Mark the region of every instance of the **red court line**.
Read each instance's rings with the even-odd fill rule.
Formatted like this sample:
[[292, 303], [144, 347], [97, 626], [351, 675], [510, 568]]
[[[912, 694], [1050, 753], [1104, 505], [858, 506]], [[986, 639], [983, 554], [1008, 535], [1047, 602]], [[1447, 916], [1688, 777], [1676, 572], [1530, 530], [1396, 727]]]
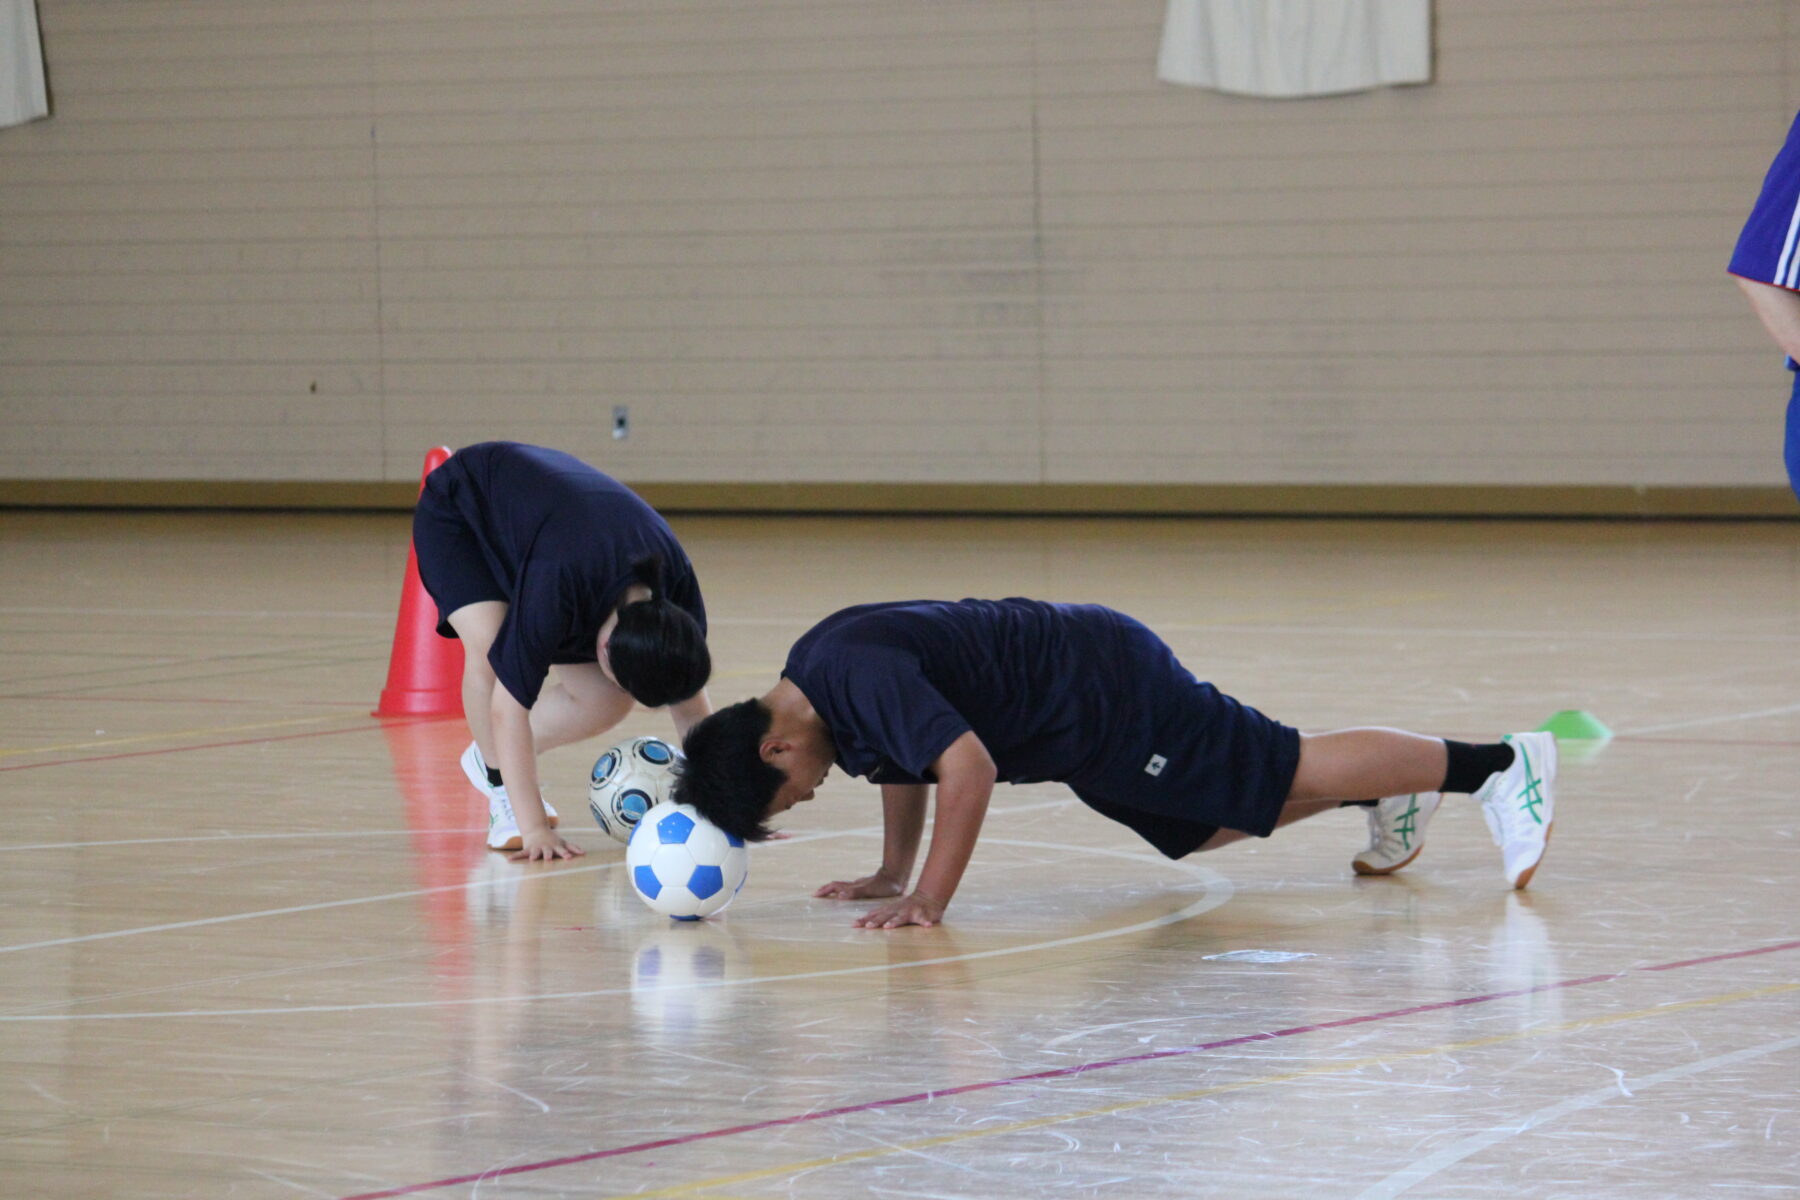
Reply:
[[1671, 963], [1637, 968], [1646, 971], [1662, 971], [1719, 961], [1746, 957], [1774, 952], [1800, 948], [1800, 941], [1791, 941], [1754, 949], [1730, 952]]
[[[340, 1200], [377, 1200], [689, 1144], [742, 1134], [810, 1123], [824, 1119], [930, 1101], [934, 1099], [1073, 1076], [1114, 1067], [1188, 1056], [1230, 1047], [1436, 1011], [1440, 1011], [1555, 990], [1617, 980], [1631, 973], [1630, 969], [1521, 989], [1460, 998], [1371, 1014], [1233, 1037], [1186, 1047], [1154, 1051], [806, 1113], [728, 1127], [706, 1130], [609, 1149], [582, 1153], [344, 1197]], [[1798, 948], [1800, 940], [1647, 967], [1632, 970], [1659, 971]]]
[[413, 724], [450, 718], [423, 718], [406, 720], [385, 719], [354, 727], [203, 744], [181, 746], [150, 750], [5, 766], [0, 766], [0, 772], [20, 771], [67, 765], [104, 762], [139, 757], [161, 755], [216, 748], [225, 748], [378, 730], [385, 724]]

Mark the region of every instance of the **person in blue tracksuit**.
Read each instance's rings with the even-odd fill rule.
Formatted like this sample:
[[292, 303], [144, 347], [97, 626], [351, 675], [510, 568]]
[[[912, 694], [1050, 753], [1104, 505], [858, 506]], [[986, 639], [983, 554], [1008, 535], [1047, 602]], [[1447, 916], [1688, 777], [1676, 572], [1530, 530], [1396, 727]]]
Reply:
[[1785, 420], [1784, 459], [1791, 487], [1800, 496], [1800, 253], [1800, 115], [1796, 116], [1784, 143], [1767, 172], [1762, 189], [1738, 239], [1728, 268], [1777, 345], [1787, 354], [1787, 367], [1794, 376]]

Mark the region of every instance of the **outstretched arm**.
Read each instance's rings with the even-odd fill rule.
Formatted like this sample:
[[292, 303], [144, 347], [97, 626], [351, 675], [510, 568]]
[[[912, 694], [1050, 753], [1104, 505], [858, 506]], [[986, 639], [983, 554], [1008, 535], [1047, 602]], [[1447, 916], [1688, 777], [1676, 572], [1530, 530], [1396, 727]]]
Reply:
[[922, 832], [928, 788], [923, 784], [882, 784], [881, 788], [884, 817], [884, 851], [882, 865], [875, 873], [853, 881], [834, 881], [822, 886], [813, 894], [817, 897], [839, 899], [862, 899], [896, 897], [903, 893], [910, 878]]
[[491, 727], [500, 769], [522, 838], [522, 849], [512, 856], [516, 859], [547, 859], [579, 857], [584, 851], [563, 840], [550, 825], [541, 795], [536, 762], [536, 747], [530, 723], [530, 712], [515, 699], [503, 684], [494, 688], [490, 708]]
[[972, 730], [958, 737], [932, 766], [938, 781], [935, 820], [930, 848], [914, 892], [866, 914], [855, 923], [857, 927], [890, 929], [912, 924], [931, 926], [939, 923], [971, 857], [997, 777], [996, 766], [984, 745]]

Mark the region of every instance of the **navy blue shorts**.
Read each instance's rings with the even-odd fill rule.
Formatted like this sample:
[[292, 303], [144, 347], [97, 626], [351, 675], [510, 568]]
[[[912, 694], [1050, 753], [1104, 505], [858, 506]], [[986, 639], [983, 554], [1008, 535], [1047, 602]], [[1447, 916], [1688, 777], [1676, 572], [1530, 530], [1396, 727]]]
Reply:
[[1176, 859], [1196, 849], [1222, 827], [1265, 838], [1274, 830], [1294, 780], [1300, 753], [1300, 733], [1200, 681], [1178, 662], [1169, 647], [1146, 628], [1131, 647], [1134, 706], [1144, 735], [1120, 738], [1120, 752], [1104, 769], [1069, 783], [1079, 798], [1097, 811], [1132, 828], [1167, 856]]
[[428, 475], [413, 518], [413, 542], [422, 584], [439, 609], [437, 632], [448, 639], [458, 636], [447, 620], [448, 615], [473, 602], [492, 600], [511, 603], [511, 597], [498, 580], [472, 524], [456, 503], [463, 484], [462, 472], [454, 456]]

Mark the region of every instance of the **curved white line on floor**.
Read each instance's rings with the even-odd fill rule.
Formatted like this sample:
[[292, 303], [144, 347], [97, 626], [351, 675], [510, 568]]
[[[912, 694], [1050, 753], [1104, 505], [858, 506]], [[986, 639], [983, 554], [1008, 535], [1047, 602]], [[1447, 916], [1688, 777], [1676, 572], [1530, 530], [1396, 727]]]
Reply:
[[[902, 962], [891, 962], [799, 973], [525, 995], [323, 1005], [303, 1005], [262, 1008], [58, 1014], [0, 1015], [0, 1023], [265, 1016], [526, 1003], [669, 991], [694, 991], [862, 975], [994, 958], [1082, 944], [1136, 933], [1185, 921], [1228, 902], [1236, 890], [1227, 878], [1208, 868], [1151, 854], [1048, 842], [991, 838], [989, 844], [1055, 850], [1120, 858], [1174, 868], [1204, 885], [1204, 895], [1174, 911], [1130, 925], [1001, 948]], [[808, 840], [847, 835], [881, 836], [879, 826], [803, 839]], [[1059, 806], [1073, 801], [1060, 801], [1047, 805], [1026, 805], [1009, 811]], [[593, 870], [623, 864], [610, 863], [582, 869]], [[779, 845], [802, 841], [797, 837]]]
[[[207, 926], [261, 918], [375, 903], [426, 895], [494, 886], [505, 881], [484, 879], [455, 884], [263, 910], [82, 935], [0, 947], [2, 954]], [[797, 835], [766, 844], [772, 846], [791, 845], [834, 837], [862, 835], [882, 830], [878, 825], [840, 831]], [[1032, 803], [990, 810], [990, 815], [1001, 816], [1075, 804], [1073, 797], [1062, 800]], [[624, 865], [624, 859], [580, 867], [563, 865], [559, 873], [571, 874], [605, 870]]]
[[1415, 1162], [1360, 1193], [1355, 1200], [1389, 1200], [1444, 1169], [1502, 1141], [1530, 1131], [1570, 1113], [1634, 1095], [1625, 1086], [1640, 1090], [1666, 1082], [1790, 1049], [1800, 1047], [1800, 1036], [1716, 1056], [1638, 1078], [1623, 1079], [1538, 1110], [1517, 1121], [1480, 1132]]

